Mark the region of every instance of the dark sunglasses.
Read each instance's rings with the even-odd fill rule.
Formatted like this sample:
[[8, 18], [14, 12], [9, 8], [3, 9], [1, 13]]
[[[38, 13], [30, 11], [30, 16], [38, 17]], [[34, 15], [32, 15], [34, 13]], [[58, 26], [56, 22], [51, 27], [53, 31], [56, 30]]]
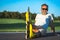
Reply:
[[42, 10], [49, 10], [46, 8], [42, 8]]

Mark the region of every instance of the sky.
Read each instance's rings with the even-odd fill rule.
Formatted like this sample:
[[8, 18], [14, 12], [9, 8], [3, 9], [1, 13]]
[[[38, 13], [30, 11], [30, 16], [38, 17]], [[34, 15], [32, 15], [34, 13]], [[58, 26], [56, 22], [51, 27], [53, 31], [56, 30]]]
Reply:
[[0, 0], [0, 12], [3, 12], [4, 10], [9, 11], [17, 11], [23, 13], [21, 12], [26, 12], [29, 6], [30, 8], [30, 12], [39, 14], [40, 12], [41, 14], [41, 5], [43, 4], [47, 4], [49, 6], [48, 10], [49, 8], [48, 13], [54, 14], [56, 16], [60, 16], [60, 0]]

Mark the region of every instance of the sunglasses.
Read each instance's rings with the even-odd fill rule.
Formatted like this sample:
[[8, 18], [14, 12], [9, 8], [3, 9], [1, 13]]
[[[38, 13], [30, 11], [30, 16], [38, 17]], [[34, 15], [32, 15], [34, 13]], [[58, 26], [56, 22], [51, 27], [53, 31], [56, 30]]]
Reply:
[[42, 10], [49, 10], [46, 8], [42, 8]]

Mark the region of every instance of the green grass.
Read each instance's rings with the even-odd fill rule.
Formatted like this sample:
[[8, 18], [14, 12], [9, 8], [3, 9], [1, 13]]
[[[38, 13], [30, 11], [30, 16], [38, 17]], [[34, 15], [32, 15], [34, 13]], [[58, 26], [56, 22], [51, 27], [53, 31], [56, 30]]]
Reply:
[[18, 23], [25, 23], [25, 21], [21, 19], [6, 19], [2, 18], [2, 20], [0, 17], [0, 24], [7, 24]]
[[25, 32], [26, 29], [0, 29], [0, 32]]
[[26, 27], [25, 20], [19, 19], [6, 19], [2, 18], [4, 19], [0, 19], [0, 32], [18, 32], [25, 31], [26, 30], [25, 25]]
[[[55, 27], [55, 31], [60, 31], [60, 26], [56, 26], [58, 27]], [[47, 31], [51, 31], [51, 29], [52, 28], [48, 27]]]
[[[25, 20], [19, 19], [3, 19], [5, 18], [1, 19], [0, 17], [0, 32], [23, 32], [21, 31], [25, 32], [26, 28], [26, 25]], [[60, 21], [54, 21], [56, 31], [60, 31]], [[48, 27], [48, 31], [50, 31], [50, 27]], [[34, 20], [32, 20], [32, 25], [34, 22]]]

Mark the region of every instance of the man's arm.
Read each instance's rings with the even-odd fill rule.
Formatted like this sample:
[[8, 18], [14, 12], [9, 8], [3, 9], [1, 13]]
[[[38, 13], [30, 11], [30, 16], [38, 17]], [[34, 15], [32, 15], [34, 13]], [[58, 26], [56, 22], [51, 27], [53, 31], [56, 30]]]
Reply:
[[50, 22], [51, 32], [55, 32], [55, 27], [52, 19]]

